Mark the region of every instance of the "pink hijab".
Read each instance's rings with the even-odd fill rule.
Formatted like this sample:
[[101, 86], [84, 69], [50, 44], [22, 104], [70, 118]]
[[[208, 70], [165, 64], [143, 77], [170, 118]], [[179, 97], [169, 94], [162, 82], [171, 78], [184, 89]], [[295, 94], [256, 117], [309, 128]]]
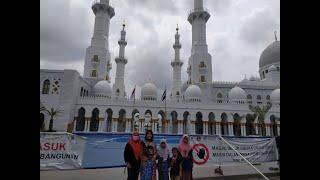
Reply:
[[[184, 134], [180, 140], [178, 148], [180, 153], [182, 156], [182, 157], [186, 158], [187, 157], [189, 152], [192, 148], [192, 146], [190, 144], [190, 140], [188, 135], [186, 133], [185, 136]], [[186, 136], [188, 139], [188, 143], [184, 143], [183, 139], [185, 138]]]

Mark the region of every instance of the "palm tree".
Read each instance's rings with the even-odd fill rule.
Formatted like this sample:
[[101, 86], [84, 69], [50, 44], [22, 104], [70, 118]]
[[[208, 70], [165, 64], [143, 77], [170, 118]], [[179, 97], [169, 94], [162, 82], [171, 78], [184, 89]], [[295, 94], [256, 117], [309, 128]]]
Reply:
[[258, 116], [258, 123], [262, 125], [264, 125], [264, 122], [265, 116], [270, 109], [271, 109], [272, 105], [273, 104], [268, 104], [266, 105], [261, 107], [257, 105], [258, 106], [255, 106], [249, 105], [249, 109], [255, 114], [255, 117]]
[[53, 130], [53, 119], [59, 115], [62, 111], [63, 110], [55, 109], [51, 107], [50, 109], [46, 109], [45, 111], [50, 117], [49, 129], [48, 132], [55, 132], [55, 130]]

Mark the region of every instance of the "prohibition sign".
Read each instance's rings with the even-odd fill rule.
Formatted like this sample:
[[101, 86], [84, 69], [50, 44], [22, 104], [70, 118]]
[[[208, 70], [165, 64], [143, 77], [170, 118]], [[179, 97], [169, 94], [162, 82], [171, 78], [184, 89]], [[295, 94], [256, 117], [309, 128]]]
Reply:
[[201, 147], [204, 148], [205, 152], [205, 157], [203, 159], [197, 160], [194, 158], [193, 159], [194, 163], [198, 164], [196, 165], [201, 165], [207, 162], [209, 158], [209, 151], [207, 147], [203, 144], [201, 143], [197, 143], [199, 144], [193, 144], [195, 145], [191, 148], [197, 153], [199, 153], [200, 150], [199, 150]]

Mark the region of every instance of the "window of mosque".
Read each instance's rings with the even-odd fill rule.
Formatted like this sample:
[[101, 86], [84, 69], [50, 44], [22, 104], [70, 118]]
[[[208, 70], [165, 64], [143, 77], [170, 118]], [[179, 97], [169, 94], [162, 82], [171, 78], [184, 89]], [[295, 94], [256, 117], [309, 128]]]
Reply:
[[259, 95], [257, 95], [257, 100], [261, 100], [261, 96]]
[[92, 61], [97, 62], [99, 62], [98, 55], [94, 55]]
[[80, 96], [84, 95], [83, 94], [83, 87], [81, 87]]
[[48, 79], [44, 81], [43, 84], [42, 94], [48, 94], [50, 89], [50, 82]]
[[97, 74], [96, 70], [92, 70], [91, 77], [97, 77], [97, 75], [96, 72]]
[[261, 97], [260, 95], [257, 95], [257, 102], [258, 104], [262, 104]]
[[201, 68], [205, 68], [206, 66], [204, 62], [203, 61], [201, 62], [200, 63], [199, 67]]
[[270, 100], [270, 95], [267, 95], [266, 98], [266, 100]]
[[265, 74], [263, 70], [262, 75], [262, 77], [265, 78]]

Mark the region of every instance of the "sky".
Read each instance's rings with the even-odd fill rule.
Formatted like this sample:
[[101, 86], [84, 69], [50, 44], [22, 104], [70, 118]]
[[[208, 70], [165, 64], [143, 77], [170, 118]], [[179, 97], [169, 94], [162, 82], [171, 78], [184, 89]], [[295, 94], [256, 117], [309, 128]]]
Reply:
[[[109, 50], [111, 54], [112, 67], [111, 74], [111, 83], [114, 83], [116, 64], [114, 60], [118, 55], [119, 51], [118, 41], [124, 19], [126, 24], [126, 35], [127, 43], [125, 56], [128, 60], [125, 71], [125, 83], [128, 96], [136, 84], [139, 97], [139, 88], [151, 80], [161, 91], [166, 87], [170, 90], [172, 79], [172, 68], [170, 64], [174, 57], [173, 43], [176, 26], [179, 25], [180, 41], [182, 45], [180, 59], [185, 63], [182, 67], [182, 82], [187, 81], [187, 62], [191, 52], [191, 26], [187, 20], [188, 13], [193, 7], [193, 0], [110, 0], [110, 4], [115, 10], [115, 16], [110, 20], [109, 41]], [[275, 40], [274, 31], [277, 31], [277, 37], [280, 41], [280, 0], [204, 0], [204, 7], [208, 9], [211, 16], [207, 23], [207, 40], [208, 50], [212, 57], [213, 81], [241, 81], [244, 77], [259, 76], [258, 71], [259, 57], [263, 50]], [[83, 76], [85, 50], [90, 45], [94, 24], [94, 15], [91, 9], [93, 0], [40, 0], [40, 69], [75, 69]]]

